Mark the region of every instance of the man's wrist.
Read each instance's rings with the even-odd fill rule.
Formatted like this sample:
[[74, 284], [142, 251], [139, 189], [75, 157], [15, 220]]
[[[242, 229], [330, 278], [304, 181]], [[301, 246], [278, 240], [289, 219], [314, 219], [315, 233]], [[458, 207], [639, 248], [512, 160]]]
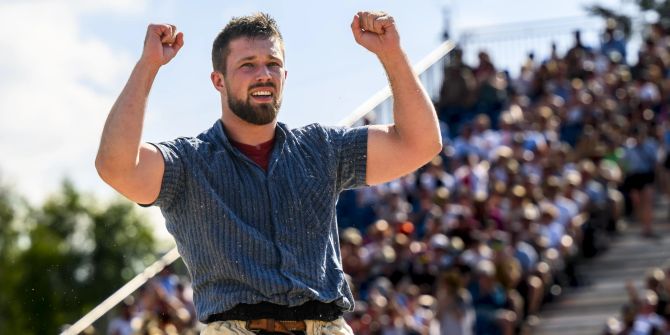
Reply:
[[377, 56], [382, 64], [386, 66], [392, 66], [400, 62], [407, 62], [407, 56], [401, 48], [398, 48], [393, 50], [386, 50], [377, 54]]
[[136, 64], [136, 68], [139, 70], [145, 71], [156, 74], [162, 65], [162, 64], [155, 62], [142, 58], [140, 58]]

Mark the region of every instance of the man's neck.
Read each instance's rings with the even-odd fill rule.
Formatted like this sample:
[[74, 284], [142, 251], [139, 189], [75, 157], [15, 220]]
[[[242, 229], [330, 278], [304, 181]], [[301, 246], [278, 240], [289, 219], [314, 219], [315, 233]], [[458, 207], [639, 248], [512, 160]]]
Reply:
[[276, 119], [269, 123], [264, 125], [258, 125], [252, 124], [243, 120], [231, 113], [224, 113], [221, 119], [227, 135], [231, 139], [236, 142], [249, 145], [258, 145], [269, 141], [274, 138], [277, 121]]

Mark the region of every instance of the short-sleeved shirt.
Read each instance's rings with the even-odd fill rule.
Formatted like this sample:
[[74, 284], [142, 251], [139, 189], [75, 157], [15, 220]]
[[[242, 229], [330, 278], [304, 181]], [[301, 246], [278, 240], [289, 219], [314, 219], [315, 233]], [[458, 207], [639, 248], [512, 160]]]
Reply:
[[165, 168], [160, 193], [153, 205], [159, 206], [165, 218], [168, 231], [173, 235], [193, 281], [194, 299], [199, 320], [204, 322], [210, 315], [223, 312], [240, 303], [254, 304], [265, 301], [281, 305], [296, 306], [311, 300], [334, 302], [345, 311], [353, 310], [354, 300], [342, 269], [335, 207], [340, 191], [365, 185], [368, 128], [332, 128], [314, 124], [292, 130], [278, 122], [275, 133], [276, 142], [271, 154], [267, 172], [235, 148], [226, 136], [222, 122], [218, 120], [212, 128], [193, 138], [183, 138], [154, 144], [164, 156]]

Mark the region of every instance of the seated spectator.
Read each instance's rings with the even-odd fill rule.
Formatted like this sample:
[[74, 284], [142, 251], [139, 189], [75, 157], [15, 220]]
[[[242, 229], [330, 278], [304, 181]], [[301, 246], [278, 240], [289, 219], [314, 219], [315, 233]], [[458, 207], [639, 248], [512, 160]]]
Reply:
[[656, 313], [656, 308], [658, 300], [656, 293], [651, 290], [646, 290], [640, 299], [638, 308], [630, 334], [633, 335], [650, 335], [667, 333], [668, 329], [667, 321], [665, 320]]
[[515, 324], [517, 316], [513, 309], [512, 305], [503, 287], [496, 280], [496, 271], [493, 262], [487, 260], [483, 260], [476, 265], [474, 273], [475, 277], [472, 279], [468, 289], [472, 297], [476, 315], [476, 319], [475, 324], [476, 334], [485, 334], [502, 335], [513, 334]]
[[119, 314], [111, 320], [108, 326], [107, 331], [107, 335], [132, 335], [136, 333], [132, 326], [133, 312], [133, 303], [134, 299], [130, 299], [125, 300], [118, 306]]
[[438, 303], [437, 308], [437, 318], [439, 322], [439, 334], [450, 334], [473, 335], [474, 333], [475, 312], [470, 293], [464, 287], [464, 279], [461, 273], [455, 269], [444, 273], [439, 280], [436, 295]]

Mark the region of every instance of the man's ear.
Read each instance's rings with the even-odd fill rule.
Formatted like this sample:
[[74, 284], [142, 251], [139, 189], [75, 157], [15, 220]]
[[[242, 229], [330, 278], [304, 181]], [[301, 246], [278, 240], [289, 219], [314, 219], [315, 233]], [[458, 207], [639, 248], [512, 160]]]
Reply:
[[217, 71], [213, 71], [210, 76], [210, 78], [215, 89], [220, 92], [223, 93], [225, 92], [225, 83], [224, 76], [221, 72]]

